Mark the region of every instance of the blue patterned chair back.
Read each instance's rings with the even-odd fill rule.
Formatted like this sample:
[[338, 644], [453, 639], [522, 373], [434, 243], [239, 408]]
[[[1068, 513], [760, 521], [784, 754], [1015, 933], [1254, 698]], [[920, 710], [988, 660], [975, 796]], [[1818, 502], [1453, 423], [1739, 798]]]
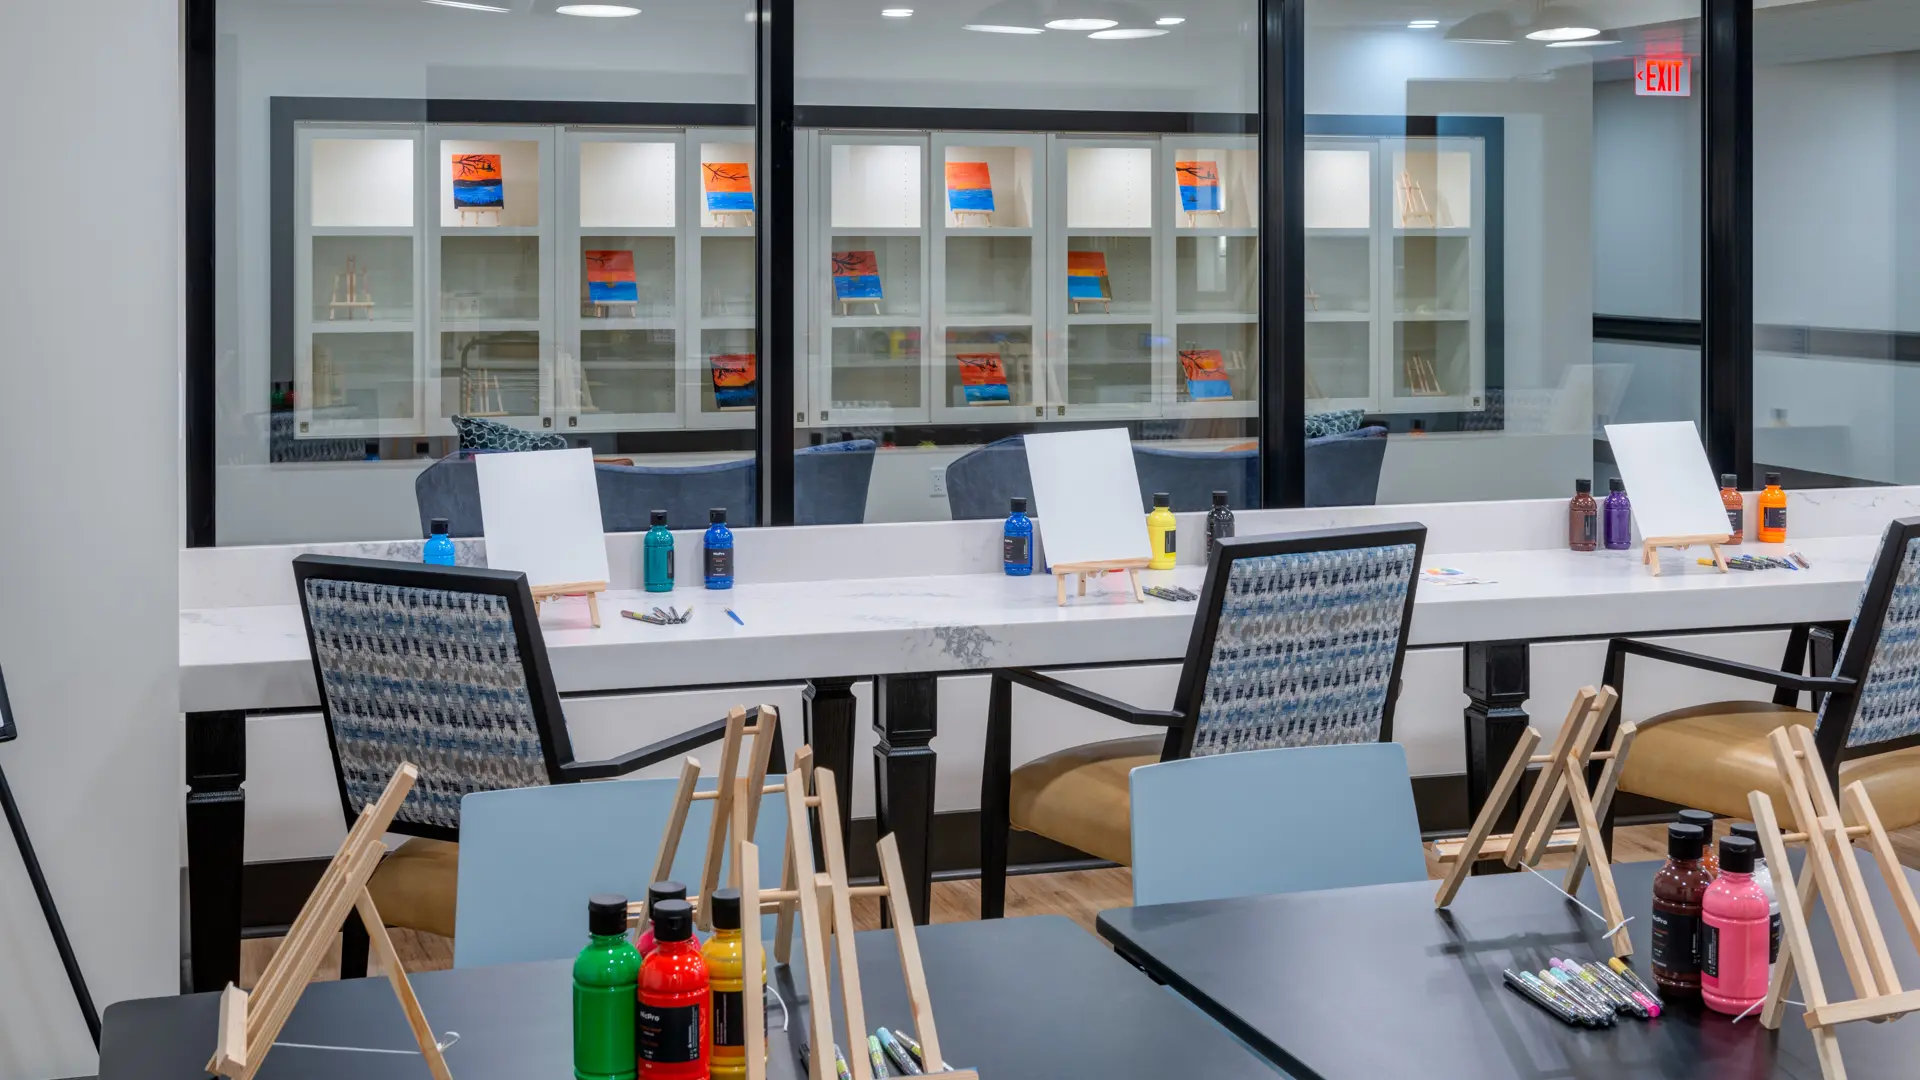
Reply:
[[509, 572], [303, 555], [295, 560], [296, 579], [345, 814], [350, 821], [380, 793], [403, 761], [419, 765], [421, 776], [394, 822], [393, 832], [457, 840], [461, 797], [474, 792], [545, 785], [556, 781], [559, 763], [572, 757], [525, 576]]
[[1170, 735], [1167, 758], [1194, 757], [1258, 749], [1388, 741], [1426, 530], [1423, 525], [1405, 524], [1228, 540], [1210, 565], [1175, 705], [1191, 721]]
[[1858, 681], [1857, 693], [1828, 695], [1821, 710], [1818, 737], [1824, 759], [1837, 762], [1839, 751], [1920, 737], [1920, 517], [1892, 521], [1883, 537], [1876, 561], [1864, 588], [1860, 606], [1839, 652], [1834, 674]]

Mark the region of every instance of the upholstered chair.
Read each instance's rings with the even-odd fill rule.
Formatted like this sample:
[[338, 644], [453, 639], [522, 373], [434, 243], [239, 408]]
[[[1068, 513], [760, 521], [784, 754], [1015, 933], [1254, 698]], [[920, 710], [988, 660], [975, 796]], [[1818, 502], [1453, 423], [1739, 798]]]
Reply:
[[[1268, 748], [1389, 741], [1426, 529], [1416, 523], [1222, 540], [1212, 554], [1172, 709], [1144, 710], [1030, 670], [1009, 668], [992, 673], [982, 793], [982, 917], [1003, 915], [1009, 827], [1039, 834], [1104, 860], [1130, 865], [1129, 773], [1135, 767], [1163, 761]], [[1012, 693], [1015, 684], [1123, 722], [1160, 730], [1143, 736], [1070, 748], [1010, 769]]]

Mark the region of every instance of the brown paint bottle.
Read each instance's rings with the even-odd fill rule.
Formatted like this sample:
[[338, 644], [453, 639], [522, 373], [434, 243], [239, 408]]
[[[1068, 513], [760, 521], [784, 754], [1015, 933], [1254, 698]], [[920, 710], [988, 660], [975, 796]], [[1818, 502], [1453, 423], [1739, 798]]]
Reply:
[[1700, 962], [1699, 947], [1703, 897], [1712, 880], [1701, 860], [1705, 845], [1705, 835], [1697, 824], [1675, 823], [1669, 826], [1669, 857], [1653, 880], [1651, 969], [1658, 989], [1666, 996], [1693, 996], [1700, 992]]
[[1591, 493], [1591, 480], [1580, 479], [1576, 481], [1576, 494], [1569, 504], [1569, 548], [1577, 552], [1592, 552], [1598, 547], [1598, 505]]

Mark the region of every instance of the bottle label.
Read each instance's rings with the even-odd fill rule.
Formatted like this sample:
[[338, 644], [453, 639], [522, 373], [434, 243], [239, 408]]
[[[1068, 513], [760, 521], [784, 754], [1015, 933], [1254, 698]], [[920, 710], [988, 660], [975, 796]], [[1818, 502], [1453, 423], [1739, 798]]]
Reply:
[[1736, 536], [1742, 535], [1744, 530], [1744, 508], [1738, 507], [1729, 507], [1727, 511], [1730, 533]]
[[729, 578], [733, 576], [733, 552], [731, 548], [708, 548], [705, 553], [706, 557], [706, 565], [705, 576], [709, 578]]
[[1163, 554], [1172, 555], [1176, 553], [1176, 529], [1169, 528], [1162, 534], [1164, 538], [1164, 547]]
[[1710, 923], [1702, 921], [1699, 940], [1700, 956], [1700, 969], [1703, 977], [1719, 978], [1719, 960], [1720, 928]]
[[1009, 534], [1003, 538], [1003, 560], [1004, 564], [1025, 566], [1030, 563], [1030, 537]]
[[715, 1047], [745, 1047], [745, 1024], [744, 991], [717, 991], [712, 994], [713, 1018], [713, 1043]]
[[1769, 963], [1777, 963], [1782, 934], [1782, 920], [1779, 912], [1775, 911], [1770, 914], [1769, 927]]
[[642, 1061], [659, 1064], [678, 1064], [699, 1061], [701, 1048], [700, 1009], [698, 1005], [674, 1006], [657, 1006], [641, 1001], [637, 1008], [639, 1057]]
[[1590, 512], [1580, 515], [1581, 529], [1581, 542], [1588, 545], [1597, 543], [1597, 531], [1598, 515]]
[[1652, 963], [1654, 967], [1673, 972], [1692, 972], [1699, 969], [1700, 936], [1701, 920], [1699, 914], [1685, 914], [1663, 911], [1656, 907], [1652, 913]]
[[667, 552], [667, 557], [666, 580], [670, 583], [674, 581], [676, 577], [675, 550], [670, 547]]
[[1769, 530], [1785, 530], [1787, 526], [1787, 510], [1785, 506], [1765, 507], [1763, 513], [1763, 527]]

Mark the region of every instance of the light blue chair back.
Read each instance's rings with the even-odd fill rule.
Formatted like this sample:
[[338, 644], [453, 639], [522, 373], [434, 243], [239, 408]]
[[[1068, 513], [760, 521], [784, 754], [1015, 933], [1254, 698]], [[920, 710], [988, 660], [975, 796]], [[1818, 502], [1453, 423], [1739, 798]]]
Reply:
[[1424, 880], [1426, 869], [1404, 748], [1390, 742], [1273, 749], [1171, 761], [1133, 769], [1130, 784], [1134, 904], [1147, 905]]
[[1000, 519], [1007, 516], [1011, 497], [1029, 498], [1028, 513], [1036, 516], [1041, 512], [1034, 494], [1022, 436], [1016, 435], [1001, 439], [968, 452], [947, 466], [945, 477], [950, 513], [953, 520]]
[[[636, 901], [644, 897], [677, 789], [677, 779], [641, 779], [475, 793], [462, 800], [454, 966], [462, 968], [574, 957], [586, 942], [586, 900], [595, 893], [617, 893]], [[786, 834], [784, 797], [774, 793], [763, 798], [756, 834], [762, 887], [778, 889]], [[714, 801], [694, 801], [672, 870], [673, 878], [697, 893]], [[762, 921], [770, 948], [774, 924], [771, 916]], [[701, 789], [711, 790], [714, 782], [703, 779]]]

